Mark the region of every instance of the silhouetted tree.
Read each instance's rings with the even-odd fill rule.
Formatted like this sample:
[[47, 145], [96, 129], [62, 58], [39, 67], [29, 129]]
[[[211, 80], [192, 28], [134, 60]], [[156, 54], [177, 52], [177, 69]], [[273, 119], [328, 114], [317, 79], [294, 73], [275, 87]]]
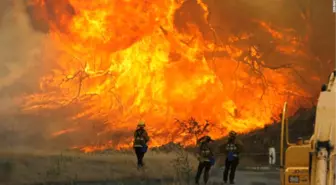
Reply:
[[208, 133], [209, 133], [209, 127], [210, 129], [213, 125], [213, 123], [208, 120], [204, 120], [206, 121], [203, 123], [196, 121], [196, 119], [192, 117], [186, 120], [180, 120], [176, 119], [176, 124], [177, 122], [182, 130], [182, 132], [190, 135], [195, 138], [195, 143], [197, 143], [198, 139]]

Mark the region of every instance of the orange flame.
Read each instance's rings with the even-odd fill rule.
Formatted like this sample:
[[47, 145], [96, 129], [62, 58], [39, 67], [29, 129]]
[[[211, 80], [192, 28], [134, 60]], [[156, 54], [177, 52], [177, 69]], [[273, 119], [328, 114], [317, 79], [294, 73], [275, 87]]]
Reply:
[[[173, 141], [191, 145], [194, 141], [186, 140], [178, 125], [174, 125], [174, 118], [184, 119], [192, 116], [199, 120], [209, 119], [216, 123], [215, 127], [211, 129], [210, 133], [215, 139], [223, 136], [229, 130], [244, 132], [261, 127], [277, 119], [284, 101], [298, 99], [289, 93], [294, 91], [296, 95], [307, 96], [309, 95], [298, 86], [290, 83], [294, 77], [290, 75], [290, 69], [275, 70], [267, 67], [258, 54], [258, 48], [253, 46], [242, 48], [229, 45], [249, 38], [249, 34], [227, 38], [227, 45], [217, 45], [204, 37], [197, 25], [187, 23], [187, 28], [182, 32], [177, 31], [174, 22], [175, 13], [182, 4], [176, 1], [168, 0], [153, 0], [149, 1], [129, 0], [99, 0], [91, 1], [69, 0], [68, 5], [60, 2], [50, 5], [58, 15], [52, 19], [46, 9], [46, 1], [36, 0], [35, 6], [44, 11], [35, 12], [41, 17], [49, 21], [50, 29], [49, 34], [60, 53], [56, 61], [57, 65], [51, 73], [41, 78], [41, 92], [26, 97], [25, 111], [32, 111], [46, 109], [58, 109], [66, 107], [75, 101], [80, 102], [81, 110], [71, 118], [75, 120], [84, 118], [94, 120], [98, 119], [107, 120], [107, 132], [127, 131], [131, 134], [113, 145], [117, 148], [127, 147], [131, 141], [132, 132], [138, 120], [143, 119], [147, 122], [149, 134], [152, 138], [151, 146], [157, 146]], [[274, 39], [285, 39], [282, 34], [273, 30], [270, 25], [260, 22], [261, 29], [270, 32]], [[202, 8], [205, 22], [209, 14], [207, 5], [200, 0], [196, 1]], [[217, 56], [215, 61], [209, 55], [215, 51], [219, 53], [227, 53], [227, 56]], [[84, 147], [83, 151], [92, 151], [100, 148]], [[68, 11], [61, 8], [69, 5], [74, 10]], [[251, 52], [249, 57], [243, 55], [247, 51]], [[290, 49], [296, 48], [295, 44], [291, 44]]]
[[77, 130], [77, 128], [68, 128], [70, 129], [66, 129], [62, 130], [52, 133], [52, 136], [55, 137], [68, 133], [73, 132]]

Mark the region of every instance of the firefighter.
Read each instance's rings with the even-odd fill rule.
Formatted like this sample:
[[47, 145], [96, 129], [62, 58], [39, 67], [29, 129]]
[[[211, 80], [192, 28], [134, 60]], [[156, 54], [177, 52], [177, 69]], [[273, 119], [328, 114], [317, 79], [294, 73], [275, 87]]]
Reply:
[[137, 158], [137, 162], [138, 168], [142, 168], [144, 166], [143, 159], [148, 147], [147, 144], [149, 140], [149, 137], [146, 130], [145, 129], [145, 122], [141, 121], [140, 121], [137, 126], [137, 128], [135, 132], [134, 133], [134, 142], [133, 144], [134, 148]]
[[199, 154], [198, 158], [199, 162], [197, 173], [195, 179], [196, 184], [199, 184], [199, 180], [203, 170], [204, 170], [203, 179], [205, 184], [208, 182], [209, 178], [209, 172], [211, 168], [212, 165], [214, 165], [214, 156], [212, 150], [209, 145], [209, 143], [213, 141], [210, 136], [205, 136], [198, 140], [199, 146]]
[[226, 154], [225, 164], [225, 168], [223, 174], [223, 179], [224, 183], [227, 183], [228, 179], [228, 175], [229, 177], [230, 184], [235, 184], [234, 182], [236, 169], [239, 163], [239, 155], [242, 150], [243, 146], [242, 142], [240, 141], [236, 138], [237, 134], [236, 132], [232, 131], [229, 134], [228, 140], [224, 143], [221, 148], [223, 149], [225, 154]]

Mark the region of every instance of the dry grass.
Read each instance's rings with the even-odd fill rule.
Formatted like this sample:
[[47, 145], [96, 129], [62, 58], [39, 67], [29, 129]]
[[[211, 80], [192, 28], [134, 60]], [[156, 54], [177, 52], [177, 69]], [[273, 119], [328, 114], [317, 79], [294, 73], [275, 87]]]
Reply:
[[62, 181], [67, 182], [76, 180], [81, 181], [108, 180], [116, 180], [130, 178], [145, 178], [165, 179], [167, 178], [179, 181], [186, 177], [180, 177], [189, 175], [194, 169], [198, 160], [184, 152], [159, 153], [161, 152], [148, 152], [145, 157], [146, 169], [145, 173], [139, 172], [136, 168], [136, 160], [135, 155], [129, 152], [115, 152], [107, 154], [81, 154], [73, 152], [65, 152], [27, 151], [0, 151], [1, 163], [1, 176], [2, 184], [14, 185], [19, 184], [27, 184], [54, 181]]

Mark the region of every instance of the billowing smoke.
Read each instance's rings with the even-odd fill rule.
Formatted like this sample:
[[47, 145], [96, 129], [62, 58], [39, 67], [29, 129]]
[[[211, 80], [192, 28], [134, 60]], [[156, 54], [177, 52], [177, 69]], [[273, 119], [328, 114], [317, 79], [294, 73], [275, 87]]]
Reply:
[[[10, 147], [18, 147], [36, 145], [43, 137], [47, 127], [42, 127], [43, 123], [43, 119], [34, 119], [35, 115], [27, 117], [21, 114], [20, 108], [21, 102], [20, 98], [25, 94], [37, 91], [39, 88], [38, 80], [41, 74], [45, 73], [47, 69], [42, 67], [41, 55], [46, 43], [48, 43], [48, 37], [46, 34], [36, 30], [32, 27], [31, 20], [23, 0], [5, 0], [0, 2], [0, 100], [1, 104], [0, 111], [0, 134], [1, 140], [0, 144], [3, 148]], [[51, 45], [47, 45], [48, 49], [52, 50]], [[50, 52], [50, 57], [54, 54]]]
[[15, 97], [16, 97], [23, 93], [28, 92], [36, 88], [38, 84], [36, 82], [38, 75], [42, 70], [39, 66], [41, 51], [43, 47], [43, 41], [45, 41], [46, 37], [45, 35], [35, 31], [31, 25], [31, 20], [27, 14], [25, 6], [21, 0], [12, 1], [8, 0], [0, 1], [0, 6], [2, 10], [0, 16], [0, 92], [0, 100], [2, 105], [0, 111], [2, 113], [13, 110], [11, 109], [15, 107]]

